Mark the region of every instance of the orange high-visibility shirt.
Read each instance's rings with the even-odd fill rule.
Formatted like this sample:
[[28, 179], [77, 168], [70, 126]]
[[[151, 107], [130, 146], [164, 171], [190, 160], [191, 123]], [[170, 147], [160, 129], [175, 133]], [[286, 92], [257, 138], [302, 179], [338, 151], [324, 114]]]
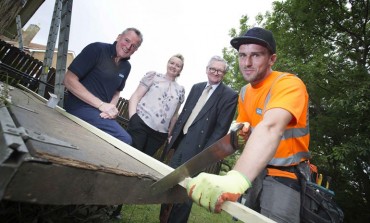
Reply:
[[[304, 83], [299, 78], [292, 74], [284, 73], [273, 71], [268, 77], [256, 86], [247, 85], [243, 87], [239, 95], [238, 108], [238, 113], [237, 122], [249, 122], [253, 130], [263, 118], [264, 113], [268, 110], [274, 108], [281, 108], [290, 112], [293, 117], [291, 121], [288, 125], [273, 158], [268, 165], [277, 166], [291, 166], [296, 165], [301, 161], [309, 159], [309, 138], [308, 105], [308, 94]], [[296, 179], [295, 174], [273, 168], [268, 168], [268, 175], [275, 176], [282, 176]]]

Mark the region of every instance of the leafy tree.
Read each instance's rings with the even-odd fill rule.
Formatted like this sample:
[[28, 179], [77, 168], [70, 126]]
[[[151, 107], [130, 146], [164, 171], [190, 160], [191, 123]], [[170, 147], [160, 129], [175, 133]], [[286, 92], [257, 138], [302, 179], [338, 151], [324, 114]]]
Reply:
[[[229, 66], [229, 70], [227, 74], [224, 78], [224, 82], [232, 88], [237, 91], [239, 91], [241, 87], [245, 85], [245, 82], [239, 70], [239, 64], [237, 58], [237, 52], [234, 48], [230, 47], [229, 48], [225, 48], [222, 50], [224, 59], [226, 60]], [[246, 15], [241, 17], [240, 24], [240, 29], [239, 33], [235, 28], [230, 29], [229, 35], [233, 38], [239, 36], [241, 36], [249, 27], [246, 25], [249, 18]]]
[[[333, 180], [330, 186], [336, 193], [335, 199], [344, 210], [346, 222], [370, 222], [370, 149], [370, 116], [367, 114], [370, 110], [370, 0], [324, 0], [320, 1], [308, 0], [287, 0], [273, 3], [273, 11], [257, 17], [258, 26], [264, 27], [272, 31], [276, 39], [278, 59], [273, 69], [297, 74], [306, 84], [310, 97], [310, 118], [312, 162], [318, 166], [320, 172], [327, 176], [332, 176]], [[225, 82], [237, 90], [245, 83], [238, 71], [236, 51], [229, 48], [224, 48], [224, 58], [230, 63], [231, 68]], [[247, 29], [248, 16], [243, 16], [240, 21], [239, 32], [232, 28], [229, 36], [233, 37], [244, 33]]]

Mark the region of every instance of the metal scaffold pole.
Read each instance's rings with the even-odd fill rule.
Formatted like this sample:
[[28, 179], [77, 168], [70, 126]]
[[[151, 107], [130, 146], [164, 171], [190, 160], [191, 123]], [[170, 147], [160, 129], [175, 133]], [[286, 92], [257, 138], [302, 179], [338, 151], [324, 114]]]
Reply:
[[23, 43], [22, 27], [20, 15], [17, 15], [16, 18], [16, 22], [18, 37], [19, 49], [23, 51], [24, 50]]
[[55, 87], [54, 92], [59, 98], [58, 106], [63, 107], [64, 101], [64, 89], [63, 80], [65, 75], [66, 69], [68, 49], [69, 37], [71, 20], [73, 0], [63, 0], [63, 4], [61, 16], [61, 23], [59, 40], [57, 58], [56, 70], [55, 83]]
[[53, 53], [54, 55], [56, 41], [58, 34], [60, 22], [60, 18], [62, 6], [62, 0], [56, 0], [55, 3], [53, 15], [51, 23], [45, 55], [43, 63], [42, 72], [40, 79], [39, 89], [38, 90], [38, 94], [44, 97], [45, 97], [45, 84], [42, 83], [47, 83], [48, 74], [51, 66], [52, 65]]

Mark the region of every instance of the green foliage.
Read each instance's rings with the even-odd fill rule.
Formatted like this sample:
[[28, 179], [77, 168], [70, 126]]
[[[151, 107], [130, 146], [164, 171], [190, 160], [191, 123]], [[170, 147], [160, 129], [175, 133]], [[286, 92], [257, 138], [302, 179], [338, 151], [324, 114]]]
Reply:
[[[237, 50], [236, 50], [230, 46], [230, 47], [226, 48], [226, 47], [222, 50], [224, 59], [226, 60], [229, 65], [229, 69], [227, 73], [224, 78], [224, 83], [225, 83], [233, 89], [239, 92], [240, 89], [244, 84], [245, 86], [245, 82], [239, 70], [239, 64], [237, 58]], [[230, 30], [229, 35], [233, 38], [241, 35], [247, 31], [249, 27], [246, 25], [248, 20], [248, 16], [244, 15], [240, 20], [240, 26], [239, 30], [237, 30], [233, 28]]]
[[[316, 164], [322, 173], [333, 177], [331, 187], [336, 193], [335, 199], [344, 210], [346, 222], [370, 222], [370, 216], [370, 153], [370, 118], [368, 114], [370, 107], [370, 0], [325, 0], [321, 1], [307, 0], [287, 0], [274, 2], [272, 12], [257, 16], [258, 26], [265, 27], [273, 32], [277, 43], [277, 61], [273, 69], [297, 74], [306, 84], [310, 97], [310, 122], [311, 136], [310, 149], [312, 153], [312, 162]], [[224, 49], [224, 57], [232, 65], [226, 82], [237, 90], [245, 83], [238, 71], [236, 50]], [[230, 36], [234, 37], [247, 29], [248, 18], [244, 15], [240, 21], [240, 33], [233, 28], [230, 32]]]
[[[0, 222], [4, 223], [23, 222], [21, 223], [41, 222], [45, 223], [49, 222], [56, 223], [63, 223], [67, 222], [80, 223], [139, 223], [143, 222], [148, 223], [159, 223], [160, 204], [140, 205], [124, 205], [121, 214], [122, 219], [113, 219], [110, 217], [116, 206], [90, 205], [67, 205], [63, 206], [59, 205], [44, 205], [18, 202], [2, 201], [0, 203]], [[233, 223], [232, 216], [225, 212], [218, 214], [211, 213], [205, 209], [195, 204], [194, 204], [189, 218], [188, 223], [210, 222], [219, 223]]]
[[29, 223], [33, 222], [54, 223], [63, 223], [67, 222], [80, 223], [94, 223], [109, 222], [109, 217], [112, 212], [115, 208], [113, 206], [91, 205], [46, 205], [22, 202], [18, 202], [2, 200], [0, 203], [0, 222], [5, 223], [12, 223], [16, 222]]
[[[148, 223], [158, 223], [159, 221], [160, 205], [156, 204], [151, 205], [123, 205], [122, 217], [123, 217], [121, 221], [115, 220], [110, 222], [133, 223], [143, 222]], [[189, 217], [188, 223], [212, 222], [217, 223], [225, 223], [229, 222], [230, 223], [235, 222], [229, 214], [224, 212], [220, 214], [216, 214], [208, 212], [207, 210], [195, 204], [193, 204], [191, 213]]]

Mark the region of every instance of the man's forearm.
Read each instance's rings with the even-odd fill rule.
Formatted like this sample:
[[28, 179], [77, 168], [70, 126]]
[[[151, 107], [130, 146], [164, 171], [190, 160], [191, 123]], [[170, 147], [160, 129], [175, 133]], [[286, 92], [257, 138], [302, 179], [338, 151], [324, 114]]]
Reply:
[[70, 71], [67, 71], [64, 81], [64, 84], [67, 89], [78, 98], [88, 104], [92, 106], [97, 108], [101, 105], [102, 101], [98, 98], [92, 94], [80, 83], [78, 78], [75, 74]]
[[117, 105], [120, 97], [120, 91], [116, 91], [116, 93], [114, 94], [112, 99], [110, 103], [116, 105]]
[[253, 130], [247, 142], [243, 152], [241, 156], [235, 165], [234, 169], [242, 173], [252, 182], [273, 157], [280, 143], [281, 138], [284, 132], [287, 125], [292, 119], [292, 115], [284, 109], [276, 108], [275, 109], [271, 109], [266, 112], [263, 119]]
[[278, 136], [270, 137], [266, 137], [266, 131], [263, 126], [257, 126], [253, 131], [246, 144], [244, 148], [243, 152], [241, 156], [238, 160], [234, 167], [234, 169], [240, 172], [246, 176], [252, 182], [273, 157], [280, 141]]

